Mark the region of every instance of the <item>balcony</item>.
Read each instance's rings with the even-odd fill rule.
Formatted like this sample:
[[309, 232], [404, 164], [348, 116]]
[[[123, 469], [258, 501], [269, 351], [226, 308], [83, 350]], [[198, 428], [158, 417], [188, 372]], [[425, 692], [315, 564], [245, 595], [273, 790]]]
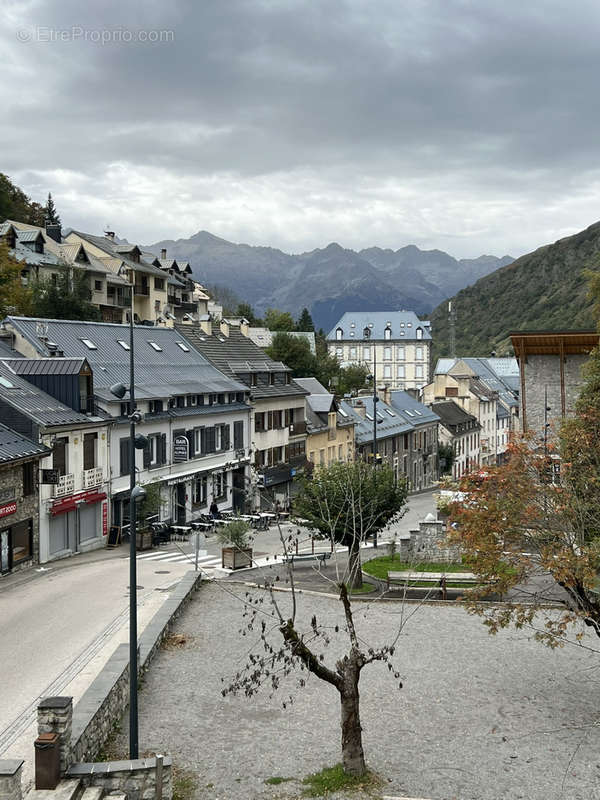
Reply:
[[128, 307], [131, 303], [131, 299], [129, 295], [125, 294], [118, 293], [116, 294], [107, 294], [106, 305], [121, 307]]
[[100, 486], [103, 482], [103, 472], [102, 468], [97, 468], [97, 467], [83, 471], [83, 489], [85, 490]]
[[298, 422], [294, 422], [290, 424], [289, 428], [289, 432], [290, 436], [295, 436], [307, 433], [306, 432], [306, 421], [300, 421]]
[[189, 302], [185, 302], [181, 300], [177, 299], [174, 301], [174, 305], [177, 310], [185, 312], [196, 312], [198, 307], [197, 303]]
[[136, 295], [149, 296], [150, 292], [150, 288], [148, 284], [139, 284], [135, 283], [134, 286], [134, 294]]
[[66, 474], [59, 477], [59, 481], [54, 488], [54, 497], [60, 497], [72, 494], [75, 489], [75, 478], [74, 474]]

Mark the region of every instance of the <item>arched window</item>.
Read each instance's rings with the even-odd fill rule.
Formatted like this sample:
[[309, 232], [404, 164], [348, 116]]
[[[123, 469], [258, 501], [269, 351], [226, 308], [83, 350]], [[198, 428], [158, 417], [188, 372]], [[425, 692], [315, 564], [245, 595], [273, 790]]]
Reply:
[[416, 330], [416, 338], [418, 339], [422, 339], [423, 337], [423, 329], [420, 327], [419, 326]]
[[341, 340], [343, 337], [343, 329], [339, 327], [336, 330], [336, 338], [337, 340]]
[[391, 328], [388, 324], [384, 330], [384, 339], [388, 340], [391, 339], [391, 335], [392, 333]]

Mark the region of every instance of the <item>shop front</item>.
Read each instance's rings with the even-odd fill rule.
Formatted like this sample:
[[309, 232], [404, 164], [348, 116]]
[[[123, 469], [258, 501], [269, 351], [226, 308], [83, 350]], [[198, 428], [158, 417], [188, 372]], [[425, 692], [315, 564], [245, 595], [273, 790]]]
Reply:
[[49, 558], [54, 559], [71, 552], [84, 552], [104, 546], [107, 533], [107, 497], [105, 493], [95, 490], [90, 490], [77, 493], [64, 498], [54, 500], [49, 510]]
[[[30, 562], [33, 558], [33, 518], [16, 521], [11, 521], [0, 516], [0, 574], [6, 574]], [[17, 513], [17, 502], [10, 505], [12, 515]], [[3, 505], [0, 509], [1, 516], [7, 507]]]

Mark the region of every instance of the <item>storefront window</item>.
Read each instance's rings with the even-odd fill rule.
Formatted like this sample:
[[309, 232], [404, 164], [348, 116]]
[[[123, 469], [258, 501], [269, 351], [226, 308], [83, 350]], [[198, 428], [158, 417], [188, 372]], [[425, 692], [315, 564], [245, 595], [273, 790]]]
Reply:
[[27, 520], [16, 524], [11, 527], [12, 551], [12, 563], [14, 567], [21, 562], [32, 558], [32, 542], [31, 521]]

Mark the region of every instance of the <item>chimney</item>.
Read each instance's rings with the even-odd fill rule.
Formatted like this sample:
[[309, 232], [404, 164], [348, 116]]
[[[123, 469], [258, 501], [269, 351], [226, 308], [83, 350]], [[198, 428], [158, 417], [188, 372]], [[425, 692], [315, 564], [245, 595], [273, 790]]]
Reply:
[[361, 417], [365, 418], [366, 416], [366, 408], [362, 401], [361, 400], [357, 400], [353, 405], [354, 408]]
[[249, 322], [245, 318], [241, 318], [239, 328], [240, 328], [240, 332], [243, 336], [248, 337], [249, 337], [249, 331], [250, 327]]
[[210, 336], [212, 333], [212, 322], [210, 318], [209, 319], [205, 319], [200, 321], [200, 326], [203, 332]]
[[52, 239], [56, 242], [60, 244], [62, 240], [62, 233], [60, 224], [56, 224], [50, 223], [48, 219], [46, 219], [45, 224], [45, 230], [48, 237]]
[[166, 248], [162, 248], [161, 250], [161, 254], [160, 259], [162, 260], [166, 260], [167, 256], [167, 250]]
[[113, 231], [104, 231], [104, 233], [105, 237], [109, 239], [112, 242], [114, 242], [115, 238], [115, 232]]
[[222, 335], [228, 338], [230, 329], [229, 323], [225, 320], [221, 320], [220, 325], [220, 331]]
[[377, 393], [378, 398], [387, 405], [391, 405], [391, 388], [389, 384], [385, 384], [384, 386], [378, 388]]

